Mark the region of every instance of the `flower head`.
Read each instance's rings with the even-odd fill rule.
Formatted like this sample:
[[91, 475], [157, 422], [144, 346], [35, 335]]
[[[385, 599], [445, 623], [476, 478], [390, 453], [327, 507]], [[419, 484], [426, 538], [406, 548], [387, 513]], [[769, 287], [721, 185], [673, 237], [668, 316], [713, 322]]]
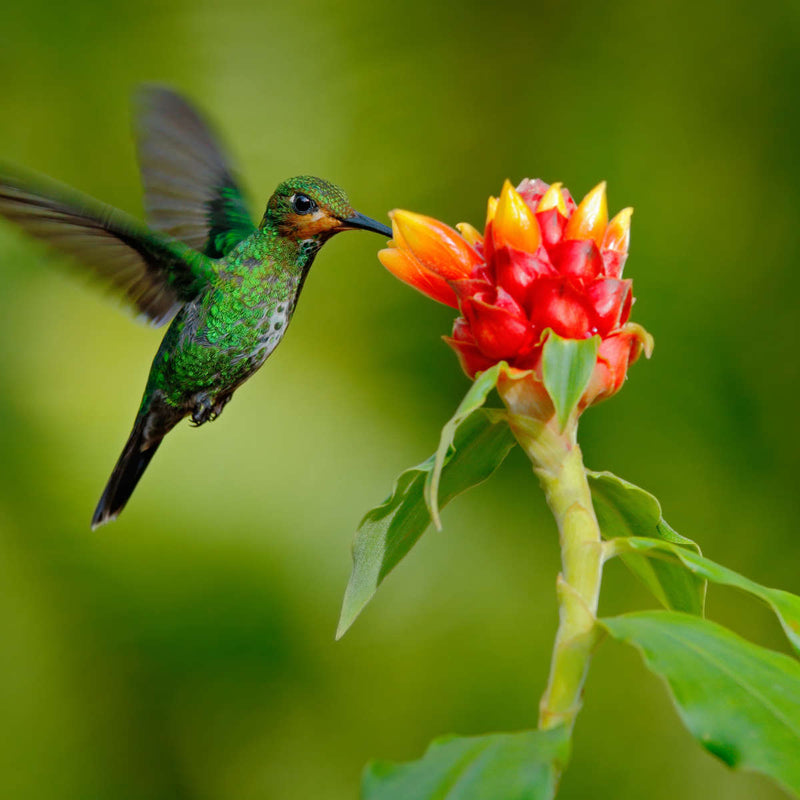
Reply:
[[533, 404], [536, 416], [546, 418], [553, 410], [542, 382], [542, 351], [550, 331], [570, 340], [600, 337], [596, 366], [579, 405], [581, 409], [619, 391], [630, 365], [644, 351], [649, 357], [653, 339], [638, 325], [628, 322], [633, 300], [630, 280], [621, 278], [628, 251], [632, 208], [623, 209], [609, 222], [604, 181], [588, 193], [578, 205], [561, 184], [525, 179], [516, 189], [506, 180], [499, 198], [489, 198], [484, 234], [463, 222], [455, 230], [434, 219], [403, 210], [392, 211], [393, 241], [378, 257], [393, 274], [431, 298], [461, 310], [446, 341], [455, 351], [467, 375], [472, 378], [501, 360], [512, 367], [505, 381], [524, 383], [528, 406]]

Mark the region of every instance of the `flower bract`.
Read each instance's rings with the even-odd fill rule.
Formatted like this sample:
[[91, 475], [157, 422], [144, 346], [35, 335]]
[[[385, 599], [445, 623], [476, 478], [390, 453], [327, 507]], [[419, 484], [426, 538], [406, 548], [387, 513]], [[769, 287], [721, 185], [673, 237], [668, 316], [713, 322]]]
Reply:
[[650, 354], [653, 339], [642, 327], [629, 321], [633, 301], [631, 280], [623, 278], [623, 268], [628, 254], [632, 208], [623, 209], [609, 222], [605, 182], [595, 187], [577, 204], [562, 184], [526, 179], [516, 188], [507, 180], [498, 198], [490, 197], [483, 234], [467, 223], [458, 224], [458, 231], [433, 218], [403, 210], [392, 211], [393, 239], [378, 258], [394, 275], [431, 298], [461, 311], [446, 341], [456, 353], [465, 372], [472, 378], [502, 360], [510, 366], [506, 380], [523, 381], [537, 416], [545, 418], [553, 412], [542, 383], [542, 351], [550, 331], [568, 339], [600, 338], [596, 366], [579, 405], [581, 409], [613, 394], [623, 385], [629, 365], [643, 352]]

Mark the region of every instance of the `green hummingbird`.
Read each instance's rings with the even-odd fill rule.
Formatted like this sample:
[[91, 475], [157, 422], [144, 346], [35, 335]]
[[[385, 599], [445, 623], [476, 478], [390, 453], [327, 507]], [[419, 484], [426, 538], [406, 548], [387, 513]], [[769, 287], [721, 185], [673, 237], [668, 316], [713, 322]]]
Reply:
[[208, 123], [184, 97], [164, 87], [145, 87], [138, 96], [138, 149], [148, 226], [111, 207], [54, 182], [6, 168], [0, 170], [0, 214], [88, 268], [156, 326], [172, 321], [155, 356], [134, 425], [92, 517], [92, 529], [118, 517], [166, 434], [187, 415], [197, 427], [218, 417], [238, 386], [258, 370], [284, 337], [312, 262], [325, 241], [343, 230], [368, 230], [391, 238], [390, 228], [355, 211], [341, 188], [325, 180], [307, 175], [281, 182], [270, 198], [259, 226], [254, 224], [232, 170]]

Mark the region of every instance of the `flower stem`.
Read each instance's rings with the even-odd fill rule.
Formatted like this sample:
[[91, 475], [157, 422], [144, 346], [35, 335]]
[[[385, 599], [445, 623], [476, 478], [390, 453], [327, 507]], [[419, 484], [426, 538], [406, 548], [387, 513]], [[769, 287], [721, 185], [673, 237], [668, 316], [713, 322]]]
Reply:
[[546, 729], [565, 724], [571, 728], [580, 709], [582, 690], [597, 637], [596, 618], [602, 574], [603, 556], [602, 544], [580, 449], [576, 441], [576, 424], [571, 424], [564, 433], [553, 427], [554, 421], [546, 425], [511, 413], [509, 419], [512, 430], [530, 458], [558, 526], [562, 557], [562, 571], [557, 580], [557, 593], [559, 606], [559, 625], [555, 641], [548, 684], [540, 703], [539, 728]]

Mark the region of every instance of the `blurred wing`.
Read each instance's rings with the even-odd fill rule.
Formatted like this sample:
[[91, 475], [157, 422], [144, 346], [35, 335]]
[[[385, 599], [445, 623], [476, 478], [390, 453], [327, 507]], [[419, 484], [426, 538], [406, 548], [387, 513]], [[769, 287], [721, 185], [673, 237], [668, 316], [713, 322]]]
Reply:
[[166, 88], [148, 86], [141, 89], [136, 97], [138, 153], [144, 190], [146, 215], [149, 224], [155, 229], [176, 238], [211, 258], [221, 258], [241, 241], [256, 231], [244, 198], [227, 161], [208, 124], [185, 98]]
[[196, 296], [211, 274], [208, 259], [179, 242], [172, 242], [149, 232], [138, 222], [120, 211], [52, 181], [0, 167], [0, 215], [17, 224], [28, 233], [88, 267], [95, 276], [123, 296], [125, 300], [156, 325], [162, 325], [186, 302]]

